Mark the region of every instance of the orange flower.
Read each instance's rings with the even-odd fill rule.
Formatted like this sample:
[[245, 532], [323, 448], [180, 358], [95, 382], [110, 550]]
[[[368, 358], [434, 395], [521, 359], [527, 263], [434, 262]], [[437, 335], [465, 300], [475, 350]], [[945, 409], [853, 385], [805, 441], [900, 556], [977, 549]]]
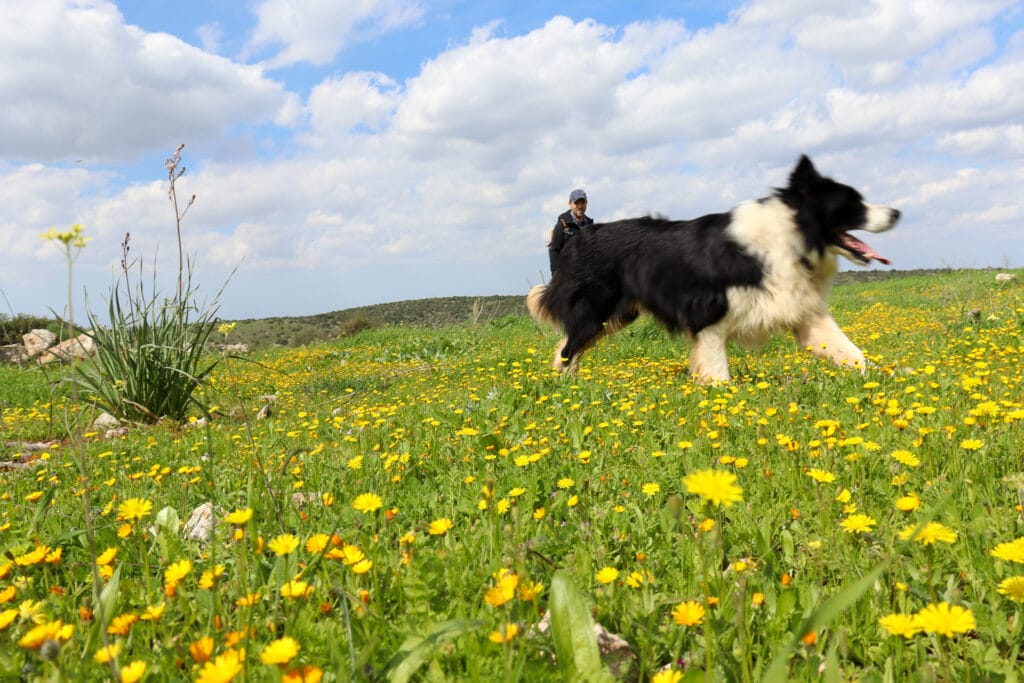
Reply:
[[196, 663], [201, 664], [209, 660], [212, 654], [214, 647], [214, 642], [212, 637], [204, 636], [190, 644], [189, 651], [193, 659]]
[[282, 676], [283, 683], [318, 683], [322, 680], [323, 672], [320, 668], [313, 665], [306, 665], [299, 669], [294, 669], [289, 671]]
[[132, 625], [139, 620], [138, 615], [131, 613], [126, 613], [113, 618], [107, 632], [112, 635], [127, 635]]
[[51, 547], [44, 545], [40, 545], [30, 552], [15, 558], [15, 561], [18, 566], [31, 566], [43, 562], [51, 551]]

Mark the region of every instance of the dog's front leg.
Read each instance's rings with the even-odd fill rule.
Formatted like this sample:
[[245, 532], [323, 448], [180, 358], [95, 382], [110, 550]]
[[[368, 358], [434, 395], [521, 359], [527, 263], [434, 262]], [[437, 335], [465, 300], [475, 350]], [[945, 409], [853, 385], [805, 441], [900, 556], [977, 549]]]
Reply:
[[712, 328], [706, 328], [696, 335], [693, 347], [690, 356], [690, 373], [700, 383], [727, 382], [731, 379], [728, 366], [727, 339], [724, 335]]
[[848, 339], [830, 314], [824, 313], [809, 320], [794, 329], [797, 342], [800, 346], [807, 349], [815, 356], [831, 360], [837, 365], [857, 368], [862, 374], [865, 370], [866, 364], [865, 356], [862, 351]]
[[580, 353], [574, 353], [570, 359], [564, 356], [565, 349], [569, 341], [568, 336], [563, 336], [561, 340], [556, 348], [552, 365], [554, 370], [564, 374], [575, 374], [578, 369]]

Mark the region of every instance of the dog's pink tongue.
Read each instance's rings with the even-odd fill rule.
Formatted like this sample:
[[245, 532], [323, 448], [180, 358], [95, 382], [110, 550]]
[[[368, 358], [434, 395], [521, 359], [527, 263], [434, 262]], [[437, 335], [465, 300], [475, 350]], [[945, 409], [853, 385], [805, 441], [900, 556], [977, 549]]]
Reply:
[[874, 259], [886, 265], [890, 264], [889, 260], [876, 252], [872, 248], [862, 241], [847, 233], [842, 234], [842, 242], [852, 249], [860, 253], [867, 259]]

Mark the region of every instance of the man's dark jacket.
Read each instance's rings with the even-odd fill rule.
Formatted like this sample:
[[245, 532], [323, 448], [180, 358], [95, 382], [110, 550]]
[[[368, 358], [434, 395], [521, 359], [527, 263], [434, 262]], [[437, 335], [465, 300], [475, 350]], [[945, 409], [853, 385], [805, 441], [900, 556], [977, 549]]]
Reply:
[[560, 253], [569, 239], [573, 237], [584, 227], [593, 224], [593, 219], [588, 216], [584, 215], [580, 223], [576, 222], [570, 210], [560, 215], [552, 232], [551, 239], [548, 245], [551, 275], [554, 276], [558, 263]]

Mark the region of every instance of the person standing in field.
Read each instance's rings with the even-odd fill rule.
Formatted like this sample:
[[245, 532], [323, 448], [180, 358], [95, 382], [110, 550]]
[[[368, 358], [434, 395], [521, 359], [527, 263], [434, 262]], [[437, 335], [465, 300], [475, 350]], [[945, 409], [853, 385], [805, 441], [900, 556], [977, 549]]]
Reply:
[[559, 215], [548, 245], [551, 276], [554, 277], [558, 264], [559, 256], [567, 241], [576, 235], [585, 227], [594, 223], [593, 219], [586, 215], [588, 200], [585, 191], [581, 189], [573, 189], [569, 197], [569, 210]]

